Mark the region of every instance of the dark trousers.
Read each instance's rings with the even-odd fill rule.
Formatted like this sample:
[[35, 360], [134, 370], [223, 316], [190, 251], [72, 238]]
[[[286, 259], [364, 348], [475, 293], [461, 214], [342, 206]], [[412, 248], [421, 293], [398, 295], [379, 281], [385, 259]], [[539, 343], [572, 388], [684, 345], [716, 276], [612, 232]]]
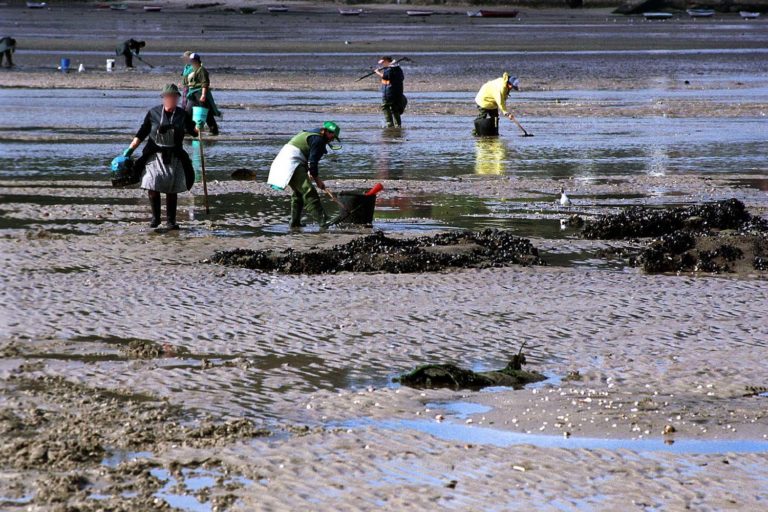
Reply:
[[495, 118], [499, 117], [499, 109], [489, 109], [483, 108], [478, 106], [478, 114], [476, 119]]
[[291, 200], [291, 227], [301, 227], [302, 211], [306, 208], [307, 211], [316, 218], [317, 222], [323, 227], [327, 221], [327, 215], [320, 200], [318, 192], [312, 184], [308, 175], [306, 167], [300, 165], [295, 171], [289, 183], [293, 193]]
[[129, 51], [127, 51], [122, 54], [124, 56], [125, 60], [125, 64], [127, 68], [133, 68], [133, 53]]
[[384, 98], [382, 104], [381, 109], [384, 113], [386, 123], [388, 127], [401, 127], [401, 116], [404, 112], [407, 104], [407, 100], [404, 95], [398, 98]]
[[[156, 191], [149, 190], [148, 195], [150, 203], [152, 215], [150, 226], [154, 228], [160, 224], [161, 212], [161, 193]], [[176, 227], [176, 222], [178, 195], [175, 193], [168, 193], [166, 196], [166, 219], [169, 227]]]
[[8, 63], [8, 67], [12, 67], [14, 66], [12, 58], [12, 51], [9, 49], [1, 53], [0, 54], [0, 66], [2, 66], [4, 56]]
[[186, 108], [191, 117], [193, 107], [198, 106], [203, 107], [208, 109], [208, 114], [206, 119], [206, 123], [212, 133], [218, 133], [218, 126], [212, 109], [208, 101], [204, 102], [200, 102], [201, 92], [197, 92], [188, 97]]

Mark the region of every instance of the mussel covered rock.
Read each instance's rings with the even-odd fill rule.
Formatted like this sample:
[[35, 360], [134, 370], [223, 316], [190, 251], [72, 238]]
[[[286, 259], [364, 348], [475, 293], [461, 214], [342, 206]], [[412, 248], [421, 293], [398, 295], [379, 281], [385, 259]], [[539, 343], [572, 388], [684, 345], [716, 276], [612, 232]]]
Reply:
[[525, 356], [521, 353], [514, 356], [510, 362], [505, 368], [494, 371], [476, 372], [459, 367], [453, 364], [429, 364], [420, 366], [409, 372], [399, 376], [393, 380], [409, 387], [434, 389], [438, 388], [463, 389], [479, 389], [491, 386], [521, 387], [528, 384], [545, 380], [545, 376], [537, 372], [523, 370], [522, 365], [526, 363]]
[[583, 233], [587, 239], [609, 239], [653, 237], [632, 261], [650, 273], [673, 272], [705, 272], [709, 273], [765, 271], [768, 254], [768, 220], [751, 215], [740, 200], [730, 199], [687, 207], [656, 209], [637, 207], [629, 208], [615, 215], [604, 215], [587, 224]]
[[499, 267], [512, 264], [529, 265], [544, 265], [536, 249], [529, 240], [517, 237], [504, 230], [487, 229], [480, 232], [454, 232], [416, 238], [393, 238], [378, 232], [329, 249], [314, 250], [305, 252], [290, 250], [280, 252], [242, 249], [216, 252], [212, 258], [213, 263], [230, 266], [292, 274], [316, 274], [342, 272], [370, 272], [409, 273], [439, 271], [450, 268], [476, 268]]
[[694, 230], [725, 229], [736, 229], [753, 220], [742, 202], [736, 199], [727, 200], [686, 207], [679, 207], [663, 209], [640, 207], [631, 207], [617, 214], [599, 216], [587, 224], [583, 232], [584, 237], [590, 239], [619, 239], [663, 236], [682, 229]]
[[768, 234], [753, 234], [740, 232], [692, 234], [681, 230], [653, 240], [648, 245], [637, 258], [637, 263], [648, 273], [672, 272], [741, 273], [762, 272], [768, 270], [765, 264], [768, 259]]

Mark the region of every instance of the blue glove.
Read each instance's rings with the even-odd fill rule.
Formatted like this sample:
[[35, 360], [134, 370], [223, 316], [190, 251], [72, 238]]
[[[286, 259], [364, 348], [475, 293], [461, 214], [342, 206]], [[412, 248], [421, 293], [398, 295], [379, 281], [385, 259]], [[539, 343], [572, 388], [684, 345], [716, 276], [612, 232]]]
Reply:
[[133, 148], [129, 147], [127, 149], [126, 148], [122, 154], [122, 156], [126, 157], [130, 157], [133, 154], [134, 150]]

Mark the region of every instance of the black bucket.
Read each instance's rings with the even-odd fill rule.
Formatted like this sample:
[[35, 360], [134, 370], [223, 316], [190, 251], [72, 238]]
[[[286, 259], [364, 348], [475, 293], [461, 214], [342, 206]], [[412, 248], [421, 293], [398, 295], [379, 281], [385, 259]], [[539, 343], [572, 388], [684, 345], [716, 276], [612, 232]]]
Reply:
[[337, 194], [337, 199], [344, 207], [333, 222], [335, 224], [354, 224], [371, 225], [373, 222], [376, 199], [376, 195], [366, 196], [364, 192], [342, 191]]
[[131, 186], [140, 183], [142, 178], [142, 174], [138, 168], [134, 164], [136, 163], [132, 160], [127, 160], [119, 169], [111, 171], [111, 178], [112, 186], [118, 188]]
[[499, 117], [487, 117], [482, 119], [475, 119], [474, 123], [475, 125], [475, 134], [478, 136], [499, 136], [499, 130], [498, 125]]

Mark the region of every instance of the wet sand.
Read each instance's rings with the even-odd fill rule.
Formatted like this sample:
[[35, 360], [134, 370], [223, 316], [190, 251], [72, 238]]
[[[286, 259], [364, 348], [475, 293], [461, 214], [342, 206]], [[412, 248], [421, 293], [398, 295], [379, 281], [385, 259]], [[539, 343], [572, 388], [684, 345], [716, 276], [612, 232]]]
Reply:
[[[587, 240], [559, 221], [575, 213], [587, 219], [631, 205], [686, 205], [736, 197], [755, 215], [766, 215], [764, 115], [767, 103], [764, 54], [744, 52], [685, 55], [685, 48], [765, 48], [766, 24], [724, 18], [701, 24], [683, 20], [659, 24], [608, 18], [604, 11], [531, 11], [512, 24], [529, 37], [518, 48], [556, 51], [672, 49], [671, 54], [530, 55], [517, 61], [532, 85], [517, 102], [524, 121], [537, 137], [522, 139], [507, 127], [497, 142], [470, 139], [472, 80], [507, 57], [444, 55], [437, 69], [421, 63], [408, 70], [414, 97], [403, 132], [381, 131], [374, 87], [338, 81], [364, 70], [371, 57], [355, 56], [355, 38], [381, 23], [373, 14], [351, 21], [327, 13], [298, 39], [285, 43], [267, 15], [252, 15], [265, 29], [244, 32], [240, 14], [207, 13], [206, 40], [225, 112], [222, 137], [207, 145], [212, 215], [203, 214], [200, 185], [180, 197], [181, 232], [159, 233], [147, 229], [148, 206], [141, 190], [111, 188], [105, 164], [122, 149], [176, 64], [177, 43], [152, 36], [154, 72], [55, 74], [43, 53], [18, 53], [19, 70], [0, 73], [6, 121], [0, 133], [0, 246], [3, 312], [0, 316], [0, 508], [11, 510], [169, 510], [421, 509], [502, 510], [522, 506], [537, 510], [759, 510], [768, 494], [768, 436], [764, 275], [647, 275], [605, 254], [646, 242]], [[262, 178], [274, 152], [292, 132], [329, 114], [342, 121], [345, 149], [324, 161], [322, 171], [335, 191], [384, 184], [374, 227], [394, 236], [414, 236], [456, 229], [504, 228], [531, 240], [548, 266], [475, 269], [408, 275], [350, 273], [291, 277], [220, 266], [208, 261], [217, 250], [331, 247], [369, 233], [371, 229], [287, 230], [288, 195], [268, 188]], [[25, 48], [43, 51], [111, 45], [113, 34], [134, 35], [145, 14], [102, 14], [85, 7], [59, 13], [70, 37], [54, 38], [50, 14], [12, 8], [4, 21], [31, 31]], [[416, 390], [392, 384], [391, 378], [420, 364], [450, 362], [479, 371], [503, 367], [524, 341], [530, 369], [544, 373], [549, 380], [520, 390]], [[470, 40], [466, 17], [442, 15], [418, 22], [403, 17], [403, 34], [392, 38], [392, 49], [484, 51], [499, 43], [489, 32]], [[302, 52], [318, 38], [317, 49], [348, 54], [319, 60], [306, 56], [226, 57], [224, 52]], [[258, 181], [234, 181], [229, 174], [241, 166], [257, 171]], [[575, 204], [566, 210], [555, 203], [562, 185]], [[88, 39], [76, 20], [100, 21]], [[318, 78], [334, 80], [332, 90], [318, 92]], [[89, 69], [107, 56], [87, 54]], [[304, 14], [284, 18], [304, 27]], [[202, 15], [179, 11], [182, 20]]]
[[[88, 7], [56, 7], [41, 11], [5, 6], [0, 32], [14, 34], [20, 39], [16, 71], [0, 73], [0, 86], [159, 90], [169, 77], [181, 73], [179, 54], [188, 49], [202, 53], [217, 90], [376, 90], [376, 80], [355, 81], [384, 53], [410, 57], [415, 62], [405, 65], [410, 91], [475, 91], [486, 80], [507, 70], [521, 78], [524, 91], [583, 89], [595, 90], [642, 89], [674, 82], [694, 88], [710, 87], [714, 81], [725, 81], [717, 87], [739, 88], [747, 81], [765, 85], [768, 21], [745, 22], [735, 13], [699, 21], [682, 16], [666, 22], [647, 22], [640, 16], [612, 15], [609, 9], [524, 9], [516, 19], [468, 18], [465, 13], [473, 7], [432, 8], [437, 14], [428, 18], [410, 18], [404, 15], [407, 6], [359, 6], [369, 12], [360, 17], [340, 17], [336, 5], [289, 4], [292, 13], [270, 15], [262, 4], [258, 12], [246, 15], [226, 11], [226, 5], [204, 10], [167, 7], [163, 13], [145, 13], [136, 7], [124, 12], [110, 12]], [[105, 72], [105, 60], [113, 57], [116, 44], [133, 36], [147, 41], [144, 57], [154, 68], [136, 62], [137, 70], [126, 71], [119, 57], [115, 74]], [[74, 69], [83, 62], [88, 73], [54, 74], [61, 57], [70, 57]], [[195, 27], [181, 32], [178, 27]]]

